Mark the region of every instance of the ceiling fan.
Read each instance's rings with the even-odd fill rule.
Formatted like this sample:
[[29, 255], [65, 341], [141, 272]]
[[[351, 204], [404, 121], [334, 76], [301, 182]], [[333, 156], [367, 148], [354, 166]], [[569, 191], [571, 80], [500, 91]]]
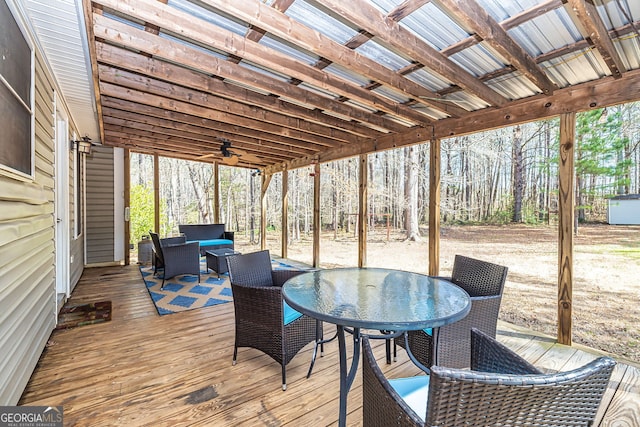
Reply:
[[[226, 164], [224, 165], [234, 166], [238, 164], [240, 157], [247, 162], [260, 162], [260, 158], [254, 155], [243, 150], [238, 149], [231, 146], [231, 141], [227, 139], [221, 139], [223, 143], [220, 149], [222, 156], [221, 163]], [[198, 159], [203, 159], [209, 157], [214, 157], [217, 155], [211, 153], [200, 156]]]

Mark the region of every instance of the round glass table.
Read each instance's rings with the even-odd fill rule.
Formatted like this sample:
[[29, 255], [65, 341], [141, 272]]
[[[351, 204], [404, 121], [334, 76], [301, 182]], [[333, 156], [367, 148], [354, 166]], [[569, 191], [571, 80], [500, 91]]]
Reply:
[[[446, 280], [406, 271], [376, 268], [342, 268], [320, 270], [301, 274], [289, 279], [283, 286], [282, 291], [285, 301], [296, 310], [311, 317], [336, 325], [339, 345], [340, 369], [340, 401], [339, 426], [346, 426], [346, 398], [356, 373], [359, 361], [361, 330], [394, 331], [406, 331], [440, 327], [464, 318], [471, 308], [469, 295], [461, 288]], [[351, 366], [347, 372], [345, 329], [352, 333], [354, 342]]]

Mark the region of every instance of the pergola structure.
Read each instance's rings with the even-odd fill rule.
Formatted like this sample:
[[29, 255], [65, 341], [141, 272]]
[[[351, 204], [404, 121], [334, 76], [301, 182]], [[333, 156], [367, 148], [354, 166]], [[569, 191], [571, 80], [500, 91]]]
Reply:
[[[217, 178], [217, 165], [232, 157], [234, 165], [262, 171], [262, 198], [273, 174], [315, 164], [314, 263], [319, 261], [319, 201], [320, 163], [358, 155], [360, 160], [359, 265], [366, 265], [367, 154], [378, 151], [428, 142], [431, 146], [429, 252], [429, 274], [439, 273], [440, 139], [560, 115], [558, 323], [558, 341], [571, 343], [573, 187], [576, 112], [640, 99], [640, 3], [632, 0], [348, 0], [84, 0], [85, 15], [102, 143], [138, 152], [190, 160], [213, 161]], [[283, 173], [283, 203], [286, 210], [287, 174]], [[224, 143], [231, 144], [230, 154], [221, 149]], [[266, 232], [263, 201], [262, 236]], [[286, 234], [281, 255], [286, 256]]]

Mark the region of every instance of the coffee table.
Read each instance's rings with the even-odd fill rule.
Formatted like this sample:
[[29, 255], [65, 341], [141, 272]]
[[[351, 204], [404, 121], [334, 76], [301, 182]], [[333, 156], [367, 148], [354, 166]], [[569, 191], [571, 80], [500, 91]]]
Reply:
[[226, 261], [226, 257], [232, 255], [239, 254], [240, 252], [235, 251], [232, 249], [227, 248], [218, 249], [208, 250], [205, 252], [207, 268], [215, 271], [220, 278], [220, 274], [227, 273], [228, 269]]

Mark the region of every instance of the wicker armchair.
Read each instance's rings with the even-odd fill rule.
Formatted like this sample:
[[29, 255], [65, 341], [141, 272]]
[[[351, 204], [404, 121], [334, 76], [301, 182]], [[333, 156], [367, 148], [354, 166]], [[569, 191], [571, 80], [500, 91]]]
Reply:
[[484, 333], [473, 328], [471, 335], [472, 357], [472, 371], [432, 366], [431, 375], [422, 375], [410, 378], [387, 380], [377, 364], [368, 339], [363, 337], [363, 425], [372, 427], [381, 426], [485, 426], [492, 425], [579, 426], [592, 425], [616, 362], [609, 358], [601, 357], [575, 370], [553, 374], [543, 374], [519, 356]]
[[188, 274], [197, 275], [200, 283], [200, 255], [198, 243], [187, 243], [184, 237], [177, 237], [160, 239], [157, 233], [149, 232], [153, 243], [154, 252], [153, 256], [154, 274], [157, 274], [159, 268], [163, 270], [161, 289], [163, 289], [165, 280], [178, 275]]
[[[472, 305], [471, 310], [465, 318], [452, 324], [433, 330], [412, 331], [408, 333], [407, 341], [413, 354], [419, 362], [428, 367], [434, 364], [455, 368], [469, 368], [470, 354], [470, 330], [473, 326], [495, 339], [498, 316], [503, 290], [507, 274], [508, 268], [503, 266], [459, 255], [456, 254], [451, 278], [446, 278], [461, 287], [470, 295]], [[395, 339], [395, 344], [404, 348], [406, 344], [402, 336]], [[435, 359], [433, 346], [436, 342]], [[397, 351], [394, 345], [394, 358]]]
[[270, 253], [266, 250], [252, 253], [227, 256], [228, 271], [232, 289], [235, 314], [235, 338], [233, 364], [237, 361], [237, 351], [239, 347], [251, 347], [264, 352], [281, 365], [282, 373], [282, 388], [286, 391], [286, 366], [304, 346], [319, 339], [316, 320], [294, 310], [283, 301], [281, 287], [285, 281], [304, 271], [288, 270], [272, 270]]

